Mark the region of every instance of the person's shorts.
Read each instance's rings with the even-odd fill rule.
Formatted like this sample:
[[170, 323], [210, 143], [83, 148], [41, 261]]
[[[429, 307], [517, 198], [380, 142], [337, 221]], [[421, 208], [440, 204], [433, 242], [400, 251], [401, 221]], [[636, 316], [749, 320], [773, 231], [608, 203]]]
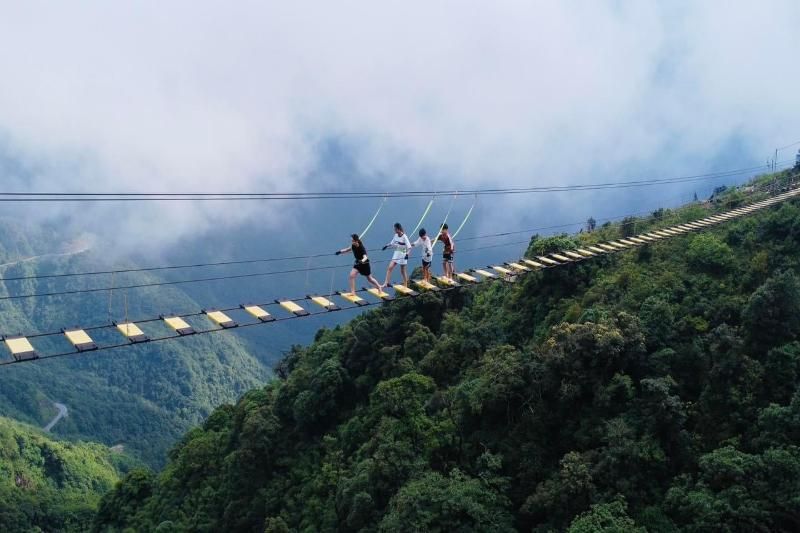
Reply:
[[403, 257], [395, 259], [394, 257], [392, 260], [392, 262], [398, 265], [404, 266], [407, 265], [407, 261], [409, 261], [404, 257]]
[[354, 264], [353, 268], [357, 270], [360, 275], [364, 276], [370, 276], [371, 274], [371, 268], [369, 262], [365, 262], [367, 263], [358, 263]]
[[445, 253], [444, 255], [443, 253], [443, 258], [444, 262], [449, 263], [453, 263], [453, 254], [451, 254]]
[[424, 258], [422, 261], [422, 265], [423, 269], [429, 269], [431, 264], [431, 261], [426, 261]]

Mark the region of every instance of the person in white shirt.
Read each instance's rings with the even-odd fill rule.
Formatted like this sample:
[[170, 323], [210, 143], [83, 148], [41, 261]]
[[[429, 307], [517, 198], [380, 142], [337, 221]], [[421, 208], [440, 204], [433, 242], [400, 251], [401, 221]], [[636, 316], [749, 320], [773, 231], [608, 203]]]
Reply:
[[412, 245], [412, 247], [422, 246], [422, 260], [423, 280], [427, 282], [431, 280], [430, 268], [432, 260], [433, 250], [433, 244], [431, 240], [427, 235], [427, 231], [423, 228], [419, 230], [419, 237]]
[[405, 286], [408, 286], [407, 262], [409, 253], [411, 248], [411, 244], [409, 238], [405, 234], [401, 224], [399, 222], [394, 224], [395, 234], [390, 242], [382, 248], [385, 250], [389, 248], [394, 248], [393, 257], [388, 266], [384, 287], [389, 286], [393, 270], [397, 264], [401, 266], [401, 273]]

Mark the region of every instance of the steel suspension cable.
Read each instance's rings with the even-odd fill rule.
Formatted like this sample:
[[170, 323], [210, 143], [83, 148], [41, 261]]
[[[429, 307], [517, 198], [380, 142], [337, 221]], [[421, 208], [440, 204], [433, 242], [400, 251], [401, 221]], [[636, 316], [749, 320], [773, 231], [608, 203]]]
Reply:
[[[329, 257], [329, 252], [306, 255], [249, 259], [202, 263], [191, 263], [175, 265], [168, 265], [122, 269], [32, 275], [22, 276], [0, 277], [0, 282], [76, 277], [106, 275], [188, 269], [211, 267], [244, 265], [251, 264], [315, 259]], [[576, 221], [557, 225], [535, 227], [513, 231], [471, 236], [462, 238], [461, 241], [465, 241], [513, 235], [517, 234], [576, 226], [586, 221]], [[645, 214], [649, 211], [640, 211], [600, 218], [598, 221], [610, 221], [629, 216], [636, 216]], [[445, 218], [447, 220], [454, 204], [452, 202]], [[800, 173], [787, 176], [790, 178], [797, 177]], [[381, 248], [374, 248], [367, 251], [379, 251]]]
[[[407, 190], [405, 191], [379, 192], [370, 191], [326, 192], [242, 193], [216, 192], [212, 193], [128, 192], [119, 193], [71, 192], [0, 192], [0, 202], [87, 202], [110, 201], [218, 201], [241, 200], [299, 200], [344, 199], [429, 196], [437, 192], [426, 190]], [[439, 191], [439, 194], [458, 194], [497, 195], [542, 193], [627, 188], [679, 183], [710, 179], [716, 179], [771, 169], [770, 165], [760, 165], [751, 167], [694, 175], [667, 178], [613, 182], [531, 187], [471, 189], [455, 191]]]
[[[464, 250], [461, 252], [466, 253], [488, 249], [511, 246], [522, 244], [526, 244], [531, 241], [527, 239], [518, 241], [490, 245], [480, 246]], [[56, 332], [38, 333], [26, 336], [32, 338], [60, 335], [61, 331]], [[193, 311], [179, 314], [183, 317], [189, 317], [202, 315], [203, 311]], [[87, 331], [111, 327], [111, 324], [105, 324], [101, 325], [84, 328]], [[162, 320], [159, 318], [148, 318], [134, 321], [137, 323], [147, 323]], [[339, 268], [339, 264], [338, 265], [317, 268], [321, 270], [326, 269], [332, 269]], [[232, 311], [240, 307], [228, 307], [230, 308], [219, 309], [222, 311]], [[274, 302], [261, 305], [265, 306], [278, 305], [275, 301]], [[390, 262], [387, 260], [374, 262], [377, 264]], [[97, 289], [98, 291], [107, 290], [107, 288]]]
[[[62, 352], [32, 359], [20, 359], [8, 360], [0, 362], [0, 366], [44, 359], [49, 359], [73, 355], [78, 355], [82, 353], [94, 353], [100, 351], [120, 348], [126, 346], [132, 346], [131, 342], [126, 342], [102, 346], [91, 351], [83, 352], [72, 350], [68, 352]], [[240, 324], [236, 328], [244, 328], [269, 323], [296, 319], [302, 316], [290, 315], [292, 316], [278, 317], [271, 322], [264, 322], [260, 321]], [[387, 303], [382, 300], [373, 302], [366, 302], [360, 305], [352, 305], [343, 307], [342, 309], [350, 310], [361, 309], [372, 306]], [[173, 340], [186, 337], [181, 335], [177, 334], [173, 335], [151, 338], [148, 342], [159, 342], [169, 340]], [[228, 331], [228, 328], [220, 327], [196, 331], [190, 336], [223, 331]], [[454, 286], [438, 289], [438, 292], [444, 293], [464, 287], [463, 285]], [[328, 314], [330, 311], [313, 311], [304, 316], [317, 316], [321, 314]], [[404, 300], [413, 297], [399, 295], [394, 301]], [[494, 282], [501, 279], [499, 278], [485, 280], [482, 284]], [[524, 271], [516, 274], [520, 276], [525, 275]], [[97, 329], [111, 326], [98, 326]], [[180, 316], [187, 317], [191, 315], [184, 314]], [[264, 306], [275, 304], [260, 304]], [[31, 339], [34, 335], [26, 336]], [[51, 334], [42, 334], [41, 336], [46, 336]], [[147, 321], [139, 321], [140, 324]], [[84, 328], [87, 330], [91, 328]]]

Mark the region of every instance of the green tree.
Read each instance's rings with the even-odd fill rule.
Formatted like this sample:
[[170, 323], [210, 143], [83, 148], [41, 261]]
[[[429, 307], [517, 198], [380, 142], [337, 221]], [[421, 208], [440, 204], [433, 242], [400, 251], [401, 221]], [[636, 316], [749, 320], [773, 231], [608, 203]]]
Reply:
[[388, 511], [380, 523], [379, 530], [389, 532], [417, 531], [444, 532], [459, 531], [463, 532], [504, 531], [516, 531], [512, 526], [513, 520], [508, 508], [508, 502], [491, 488], [479, 480], [471, 478], [455, 468], [447, 477], [433, 471], [404, 485], [391, 500]]
[[587, 459], [577, 452], [569, 452], [559, 461], [559, 470], [548, 479], [538, 485], [533, 493], [526, 500], [523, 507], [523, 511], [536, 517], [540, 520], [546, 520], [554, 526], [564, 525], [577, 513], [585, 510], [594, 499], [596, 489], [591, 470], [591, 465]]
[[692, 265], [701, 270], [716, 273], [720, 273], [732, 266], [734, 257], [731, 248], [717, 237], [711, 234], [698, 234], [690, 240], [687, 250], [687, 258]]
[[668, 345], [674, 334], [675, 321], [672, 306], [660, 296], [650, 296], [643, 301], [639, 311], [639, 315], [646, 338], [648, 347], [652, 350], [656, 350], [664, 347]]
[[792, 343], [775, 348], [768, 352], [764, 366], [764, 395], [770, 401], [785, 404], [790, 401], [800, 379], [800, 343], [792, 341]]
[[467, 373], [458, 388], [464, 399], [469, 409], [473, 414], [491, 416], [500, 414], [508, 415], [509, 411], [516, 402], [524, 396], [523, 389], [525, 385], [524, 367], [521, 355], [516, 349], [510, 346], [500, 346], [489, 350], [480, 359]]
[[154, 477], [150, 471], [142, 469], [137, 469], [132, 471], [110, 492], [101, 500], [95, 520], [95, 525], [93, 530], [98, 532], [110, 529], [124, 529], [125, 525], [135, 520], [137, 509], [141, 508], [152, 495], [154, 482]]
[[622, 219], [620, 226], [620, 238], [626, 238], [632, 236], [636, 234], [636, 217], [629, 216]]
[[531, 239], [526, 256], [532, 256], [543, 255], [554, 252], [573, 249], [578, 246], [575, 239], [565, 234], [547, 237], [541, 237], [537, 234]]
[[646, 529], [642, 527], [637, 527], [635, 522], [627, 513], [627, 505], [624, 498], [619, 497], [608, 503], [596, 504], [591, 506], [590, 510], [579, 515], [570, 525], [567, 533], [645, 533]]
[[777, 449], [770, 449], [759, 455], [748, 454], [740, 451], [731, 446], [725, 446], [701, 457], [699, 465], [700, 473], [695, 480], [690, 476], [683, 476], [668, 492], [666, 502], [674, 521], [688, 531], [726, 530], [731, 531], [797, 531], [800, 527], [800, 503], [796, 497], [800, 488], [800, 448], [794, 446]]
[[800, 281], [792, 271], [784, 271], [772, 276], [751, 295], [743, 311], [743, 323], [752, 344], [757, 348], [762, 349], [782, 344], [794, 340], [800, 331]]
[[[320, 331], [311, 346], [293, 349], [279, 369], [281, 378], [243, 396], [237, 404], [216, 410], [204, 425], [188, 434], [171, 453], [168, 467], [152, 479], [149, 494], [131, 478], [114, 491], [100, 520], [110, 529], [220, 531], [522, 530], [539, 532], [572, 530], [733, 531], [796, 531], [800, 411], [795, 282], [770, 269], [791, 270], [800, 257], [800, 210], [789, 204], [715, 227], [713, 254], [698, 240], [693, 250], [683, 245], [693, 238], [651, 243], [647, 255], [626, 252], [520, 277], [514, 284], [487, 283], [405, 299], [360, 315], [347, 325]], [[58, 513], [15, 489], [0, 517], [21, 522], [34, 513], [79, 521], [80, 513]], [[620, 224], [610, 224], [593, 233], [562, 239], [534, 239], [529, 254], [592, 244], [620, 235]], [[24, 447], [19, 451], [32, 464], [51, 465], [58, 484], [75, 479], [52, 455]], [[708, 215], [705, 203], [660, 214], [684, 221]], [[12, 438], [0, 441], [0, 451], [19, 449]], [[636, 225], [648, 228], [655, 221], [645, 216]], [[26, 402], [37, 398], [15, 387]], [[719, 201], [725, 203], [732, 191], [721, 191]], [[116, 519], [109, 507], [124, 510]]]

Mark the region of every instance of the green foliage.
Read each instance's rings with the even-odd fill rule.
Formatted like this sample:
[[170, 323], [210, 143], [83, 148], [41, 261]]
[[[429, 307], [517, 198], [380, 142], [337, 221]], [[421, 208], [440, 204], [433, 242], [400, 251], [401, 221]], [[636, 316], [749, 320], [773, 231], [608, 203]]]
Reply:
[[58, 442], [47, 437], [38, 430], [5, 418], [0, 418], [0, 525], [3, 531], [51, 531], [56, 532], [87, 531], [92, 522], [100, 497], [114, 486], [120, 474], [135, 464], [131, 460], [97, 444]]
[[512, 516], [507, 508], [508, 502], [491, 488], [480, 481], [469, 477], [455, 469], [446, 477], [436, 472], [429, 473], [404, 485], [390, 501], [388, 511], [379, 524], [379, 530], [388, 532], [413, 531], [447, 532], [454, 531], [472, 532], [493, 531], [499, 532], [512, 531]]
[[793, 446], [782, 448], [770, 448], [759, 454], [748, 454], [729, 446], [725, 446], [702, 456], [699, 463], [699, 473], [695, 476], [686, 475], [679, 478], [667, 494], [666, 503], [678, 523], [688, 531], [707, 531], [727, 524], [729, 530], [768, 531], [796, 531], [800, 526], [800, 503], [796, 497], [800, 488], [800, 448]]
[[620, 237], [624, 238], [636, 235], [636, 218], [631, 216], [623, 218], [620, 224]]
[[592, 505], [590, 510], [579, 515], [570, 525], [567, 533], [645, 533], [646, 529], [642, 527], [637, 527], [633, 519], [628, 516], [626, 503], [624, 499], [620, 498], [608, 503]]
[[649, 296], [642, 304], [639, 312], [639, 316], [641, 321], [647, 338], [648, 344], [651, 348], [660, 348], [668, 345], [673, 336], [675, 319], [672, 307], [665, 301], [657, 296]]
[[565, 234], [555, 236], [541, 237], [537, 235], [532, 238], [525, 256], [534, 256], [543, 255], [554, 252], [573, 249], [577, 247], [576, 240], [572, 237]]
[[[793, 272], [800, 264], [800, 208], [790, 204], [720, 226], [707, 235], [687, 236], [647, 246], [648, 252], [616, 254], [523, 276], [515, 284], [482, 284], [467, 291], [423, 295], [363, 314], [344, 326], [320, 332], [311, 347], [294, 349], [279, 367], [281, 378], [245, 395], [236, 405], [218, 409], [203, 426], [190, 431], [173, 450], [167, 467], [153, 480], [131, 476], [104, 498], [96, 530], [287, 531], [681, 531], [795, 531], [800, 529], [800, 347], [800, 288]], [[618, 224], [572, 238], [534, 239], [527, 253], [534, 255], [620, 235]], [[709, 210], [706, 204], [661, 212], [637, 221], [637, 231]], [[715, 196], [723, 203], [733, 192], [726, 189]]]
[[784, 271], [771, 277], [751, 295], [743, 312], [743, 322], [752, 343], [763, 347], [775, 346], [795, 339], [800, 331], [800, 281], [792, 271]]
[[[52, 429], [60, 437], [98, 441], [110, 446], [122, 445], [127, 452], [155, 467], [163, 464], [168, 450], [187, 429], [199, 423], [216, 407], [226, 402], [234, 402], [247, 390], [263, 382], [269, 374], [234, 335], [201, 336], [168, 343], [143, 344], [126, 348], [124, 353], [52, 360], [44, 364], [28, 364], [5, 367], [0, 392], [0, 413], [41, 427], [54, 416], [53, 401], [68, 405], [69, 415]], [[155, 287], [128, 292], [94, 293], [62, 297], [0, 301], [0, 333], [52, 331], [78, 323], [83, 326], [109, 323], [110, 318], [155, 316], [160, 312], [197, 310], [200, 306], [176, 288]], [[60, 250], [59, 231], [40, 231], [0, 219], [0, 263]], [[110, 280], [91, 278], [39, 279], [2, 283], [0, 294], [12, 294], [78, 290], [90, 287], [154, 282], [159, 280], [150, 274], [130, 274]], [[105, 258], [90, 251], [73, 256], [55, 257], [12, 264], [3, 268], [3, 277], [97, 270]], [[32, 343], [46, 354], [69, 350], [65, 340], [57, 338], [39, 338]], [[98, 330], [91, 334], [104, 343], [119, 342], [116, 332]], [[163, 324], [156, 323], [145, 326], [153, 336], [169, 333]]]
[[715, 273], [718, 273], [725, 270], [731, 266], [733, 262], [733, 253], [729, 246], [714, 235], [708, 234], [698, 234], [691, 239], [688, 246], [687, 257], [691, 265], [699, 269]]

